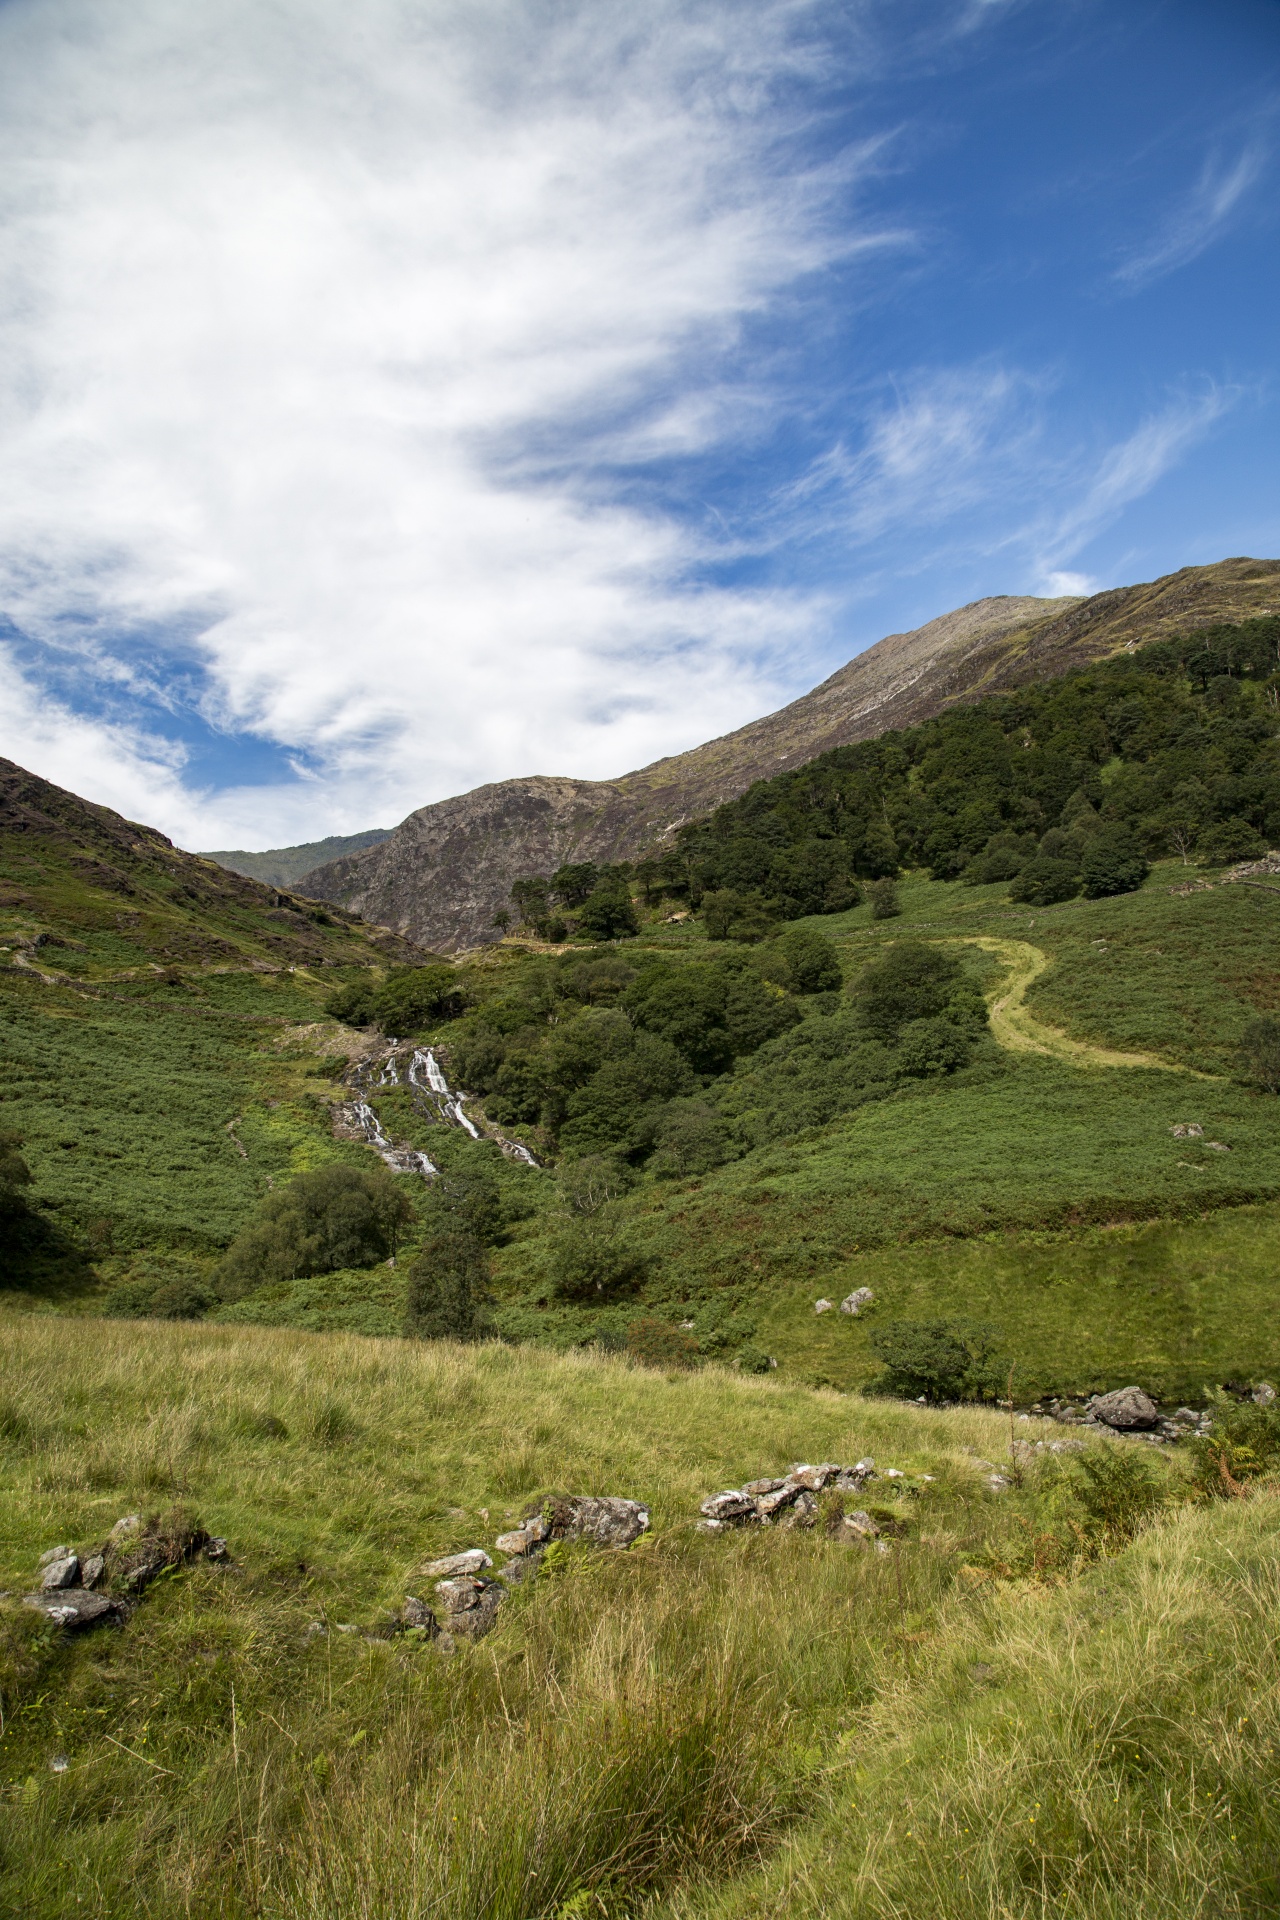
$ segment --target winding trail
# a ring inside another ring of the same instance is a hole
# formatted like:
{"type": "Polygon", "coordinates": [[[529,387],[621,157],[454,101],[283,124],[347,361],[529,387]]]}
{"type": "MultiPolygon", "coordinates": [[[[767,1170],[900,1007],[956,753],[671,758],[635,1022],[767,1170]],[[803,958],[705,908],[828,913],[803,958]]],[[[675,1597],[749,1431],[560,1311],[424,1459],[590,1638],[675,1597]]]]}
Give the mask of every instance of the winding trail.
{"type": "Polygon", "coordinates": [[[1077,1040],[1037,1020],[1024,1003],[1028,988],[1051,964],[1044,951],[1024,941],[984,936],[961,936],[963,943],[975,945],[996,956],[1009,970],[1005,980],[987,997],[991,1031],[999,1044],[1009,1050],[1038,1053],[1081,1067],[1116,1067],[1143,1068],[1183,1074],[1208,1082],[1220,1078],[1153,1054],[1113,1050],[1077,1040]]]}

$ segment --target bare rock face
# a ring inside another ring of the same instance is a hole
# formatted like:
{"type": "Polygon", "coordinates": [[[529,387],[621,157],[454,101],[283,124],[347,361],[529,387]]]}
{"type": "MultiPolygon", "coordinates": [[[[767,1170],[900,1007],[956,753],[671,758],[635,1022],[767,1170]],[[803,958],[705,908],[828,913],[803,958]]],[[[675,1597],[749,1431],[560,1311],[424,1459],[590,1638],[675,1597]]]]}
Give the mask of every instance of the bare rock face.
{"type": "Polygon", "coordinates": [[[420,944],[453,952],[495,939],[494,915],[508,907],[512,881],[571,861],[631,859],[669,840],[678,827],[745,791],[753,782],[803,764],[825,751],[921,722],[951,707],[1052,676],[1172,633],[1251,616],[1270,607],[1280,586],[1280,561],[1241,559],[1185,569],[1152,582],[1077,599],[993,596],[939,617],[913,632],[888,636],[852,660],[813,691],[775,713],[700,747],[606,782],[539,776],[507,780],[419,809],[377,846],[314,868],[296,881],[300,893],[335,902],[420,944]]]}

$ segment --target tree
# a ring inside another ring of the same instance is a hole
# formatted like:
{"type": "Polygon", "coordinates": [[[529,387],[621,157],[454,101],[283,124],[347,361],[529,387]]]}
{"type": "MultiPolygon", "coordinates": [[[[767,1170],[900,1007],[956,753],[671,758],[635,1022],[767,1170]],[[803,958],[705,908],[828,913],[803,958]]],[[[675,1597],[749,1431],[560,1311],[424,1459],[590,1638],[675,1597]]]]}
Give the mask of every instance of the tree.
{"type": "Polygon", "coordinates": [[[650,1267],[646,1256],[627,1242],[615,1225],[598,1214],[588,1219],[577,1219],[566,1223],[553,1242],[551,1258],[551,1280],[557,1296],[575,1302],[603,1303],[636,1291],[646,1278],[650,1267]]]}
{"type": "Polygon", "coordinates": [[[466,996],[458,975],[451,966],[442,963],[430,966],[396,970],[374,996],[374,1015],[384,1032],[402,1035],[412,1034],[440,1021],[455,1017],[465,1008],[466,996]]]}
{"type": "Polygon", "coordinates": [[[569,910],[582,906],[594,891],[600,878],[600,870],[595,862],[564,863],[551,875],[550,888],[551,895],[569,910]]]}
{"type": "Polygon", "coordinates": [[[25,1190],[32,1182],[32,1175],[26,1160],[19,1150],[23,1144],[23,1135],[13,1130],[0,1130],[0,1251],[13,1255],[25,1244],[36,1221],[25,1195],[25,1190]]]}
{"type": "Polygon", "coordinates": [[[376,988],[373,982],[366,980],[339,986],[324,999],[323,1011],[333,1018],[354,1027],[365,1027],[373,1024],[376,1018],[374,1005],[376,988]]]}
{"type": "Polygon", "coordinates": [[[700,1355],[697,1343],[685,1330],[655,1317],[644,1317],[631,1323],[627,1330],[626,1349],[631,1358],[644,1366],[663,1369],[689,1370],[697,1367],[700,1355]]]}
{"type": "Polygon", "coordinates": [[[1264,1014],[1249,1022],[1244,1031],[1240,1045],[1241,1066],[1245,1077],[1272,1094],[1280,1094],[1280,1018],[1264,1014]]]}
{"type": "Polygon", "coordinates": [[[401,1226],[412,1216],[412,1206],[383,1167],[361,1168],[337,1164],[297,1176],[286,1186],[267,1193],[259,1204],[256,1219],[235,1238],[215,1273],[215,1282],[225,1298],[237,1298],[261,1285],[351,1267],[367,1267],[395,1252],[401,1226]]]}
{"type": "Polygon", "coordinates": [[[1106,825],[1086,839],[1080,865],[1084,895],[1091,899],[1108,897],[1136,890],[1143,884],[1150,871],[1150,863],[1133,834],[1125,826],[1106,825]]]}
{"type": "Polygon", "coordinates": [[[923,1398],[933,1403],[954,1400],[994,1399],[1000,1389],[1005,1363],[999,1351],[998,1334],[988,1326],[957,1320],[894,1320],[872,1329],[869,1344],[886,1367],[878,1384],[886,1391],[907,1398],[923,1398]]]}
{"type": "Polygon", "coordinates": [[[1248,822],[1237,817],[1224,822],[1215,823],[1203,829],[1196,842],[1197,862],[1203,866],[1226,865],[1258,858],[1266,850],[1264,840],[1248,822]]]}
{"type": "Polygon", "coordinates": [[[867,966],[855,987],[864,1025],[879,1039],[892,1045],[909,1022],[932,1019],[945,1011],[952,994],[963,978],[959,961],[942,950],[917,941],[903,940],[892,946],[882,959],[867,966]]]}
{"type": "Polygon", "coordinates": [[[515,881],[510,890],[510,896],[520,914],[521,924],[529,927],[541,935],[545,930],[549,916],[548,882],[545,877],[533,876],[515,881]]]}
{"type": "Polygon", "coordinates": [[[1040,853],[1028,862],[1010,885],[1009,896],[1014,901],[1038,907],[1046,907],[1075,897],[1080,892],[1080,874],[1073,861],[1040,853]]]}
{"type": "Polygon", "coordinates": [[[491,925],[503,935],[509,931],[512,919],[510,912],[504,908],[500,908],[495,915],[491,925]]]}
{"type": "Polygon", "coordinates": [[[490,1325],[488,1313],[490,1269],[485,1247],[475,1233],[447,1225],[428,1235],[408,1270],[404,1330],[412,1338],[469,1341],[482,1337],[490,1325]]]}
{"type": "Polygon", "coordinates": [[[872,881],[867,890],[873,920],[881,920],[900,915],[901,910],[896,879],[887,875],[872,881]]]}
{"type": "Polygon", "coordinates": [[[815,930],[792,928],[783,932],[775,943],[786,962],[793,992],[807,994],[839,989],[842,984],[842,973],[836,947],[827,936],[815,930]]]}
{"type": "Polygon", "coordinates": [[[586,900],[578,914],[578,931],[597,941],[608,941],[636,934],[640,928],[627,886],[617,881],[606,881],[597,886],[586,900]]]}

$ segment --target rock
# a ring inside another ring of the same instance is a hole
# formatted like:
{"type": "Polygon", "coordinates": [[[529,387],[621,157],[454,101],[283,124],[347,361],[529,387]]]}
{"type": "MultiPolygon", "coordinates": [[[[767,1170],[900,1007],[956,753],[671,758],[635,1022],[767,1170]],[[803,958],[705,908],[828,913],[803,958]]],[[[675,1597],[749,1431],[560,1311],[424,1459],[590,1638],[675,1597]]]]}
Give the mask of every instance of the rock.
{"type": "Polygon", "coordinates": [[[835,1478],[834,1485],[840,1491],[860,1491],[869,1480],[877,1477],[873,1461],[865,1460],[850,1468],[842,1468],[835,1478]]]}
{"type": "Polygon", "coordinates": [[[1171,1129],[1172,1137],[1177,1139],[1202,1138],[1204,1129],[1199,1123],[1181,1123],[1176,1125],[1171,1129]]]}
{"type": "Polygon", "coordinates": [[[37,1564],[40,1569],[44,1569],[56,1560],[60,1560],[72,1554],[72,1549],[64,1544],[45,1551],[40,1557],[37,1564]]]}
{"type": "Polygon", "coordinates": [[[618,1550],[628,1548],[650,1525],[649,1509],[634,1500],[614,1496],[566,1496],[549,1501],[550,1538],[554,1540],[584,1540],[600,1546],[618,1550]]]}
{"type": "Polygon", "coordinates": [[[82,1585],[86,1588],[93,1588],[101,1578],[105,1568],[105,1556],[100,1553],[91,1556],[84,1562],[81,1574],[82,1585]]]}
{"type": "Polygon", "coordinates": [[[542,1514],[536,1514],[522,1523],[521,1527],[498,1536],[495,1543],[499,1551],[512,1555],[525,1554],[546,1541],[550,1533],[550,1525],[542,1514]]]}
{"type": "Polygon", "coordinates": [[[406,1597],[400,1613],[400,1622],[405,1630],[423,1630],[432,1638],[436,1637],[440,1630],[434,1612],[424,1601],[416,1597],[406,1597]]]}
{"type": "Polygon", "coordinates": [[[844,1515],[843,1528],[854,1537],[869,1541],[877,1536],[880,1530],[878,1526],[867,1512],[860,1510],[844,1515]]]}
{"type": "Polygon", "coordinates": [[[784,1528],[811,1528],[816,1524],[818,1505],[815,1493],[803,1488],[797,1495],[790,1508],[784,1511],[779,1523],[784,1528]]]}
{"type": "Polygon", "coordinates": [[[838,1463],[824,1463],[816,1467],[802,1463],[791,1467],[789,1478],[798,1484],[801,1488],[815,1492],[822,1490],[839,1476],[841,1469],[838,1463]]]}
{"type": "Polygon", "coordinates": [[[1216,1141],[1204,1141],[1205,1150],[1213,1151],[1219,1153],[1229,1153],[1231,1150],[1230,1146],[1224,1143],[1216,1141]]]}
{"type": "Polygon", "coordinates": [[[823,1298],[818,1300],[815,1304],[814,1310],[816,1314],[821,1314],[833,1309],[834,1303],[827,1299],[823,1298]]]}
{"type": "Polygon", "coordinates": [[[142,1524],[140,1515],[134,1514],[120,1518],[112,1528],[108,1537],[108,1545],[118,1547],[137,1536],[141,1531],[142,1524]]]}
{"type": "Polygon", "coordinates": [[[1009,1477],[997,1471],[993,1471],[986,1476],[986,1483],[993,1493],[1000,1493],[1006,1490],[1011,1483],[1009,1477]]]}
{"type": "Polygon", "coordinates": [[[120,1602],[110,1596],[93,1593],[83,1588],[70,1587],[39,1592],[23,1596],[23,1604],[43,1613],[52,1624],[71,1630],[78,1630],[95,1624],[118,1621],[122,1616],[123,1610],[120,1602]]]}
{"type": "Polygon", "coordinates": [[[902,1478],[906,1477],[905,1473],[901,1470],[891,1468],[883,1469],[883,1477],[891,1479],[902,1478]]]}
{"type": "Polygon", "coordinates": [[[446,1578],[459,1575],[475,1575],[492,1566],[492,1559],[484,1550],[476,1548],[459,1552],[430,1562],[421,1569],[421,1577],[426,1578],[446,1578]]]}
{"type": "Polygon", "coordinates": [[[755,1502],[757,1513],[766,1523],[774,1518],[797,1498],[802,1489],[798,1482],[789,1475],[778,1488],[766,1495],[759,1497],[755,1502]]]}
{"type": "Polygon", "coordinates": [[[525,1554],[513,1557],[498,1573],[497,1578],[509,1586],[516,1585],[537,1571],[544,1549],[538,1547],[525,1554]]]}
{"type": "Polygon", "coordinates": [[[357,1634],[361,1631],[357,1623],[338,1623],[336,1627],[337,1632],[344,1635],[350,1635],[357,1634]]]}
{"type": "Polygon", "coordinates": [[[317,1639],[327,1635],[327,1628],[322,1622],[312,1621],[306,1628],[303,1635],[304,1643],[311,1644],[317,1639]]]}
{"type": "Polygon", "coordinates": [[[450,1633],[472,1639],[483,1637],[492,1628],[497,1610],[504,1596],[504,1589],[499,1583],[470,1576],[438,1581],[435,1590],[442,1602],[446,1617],[445,1624],[450,1633]]]}
{"type": "Polygon", "coordinates": [[[727,1523],[716,1519],[705,1518],[698,1521],[696,1530],[703,1533],[716,1533],[727,1530],[727,1523]]]}
{"type": "Polygon", "coordinates": [[[1055,1421],[1062,1424],[1081,1424],[1086,1417],[1080,1409],[1069,1405],[1059,1405],[1054,1410],[1052,1416],[1055,1421]]]}
{"type": "Polygon", "coordinates": [[[122,1583],[126,1589],[132,1592],[139,1592],[161,1574],[177,1563],[157,1554],[145,1558],[124,1574],[122,1583]]]}
{"type": "Polygon", "coordinates": [[[1200,1416],[1197,1411],[1188,1407],[1178,1407],[1172,1416],[1173,1421],[1184,1425],[1199,1426],[1200,1416]]]}
{"type": "Polygon", "coordinates": [[[74,1587],[79,1582],[80,1564],[78,1556],[73,1552],[63,1550],[58,1556],[45,1559],[40,1587],[46,1592],[74,1587]]]}
{"type": "Polygon", "coordinates": [[[1089,1406],[1093,1418],[1118,1431],[1144,1430],[1154,1428],[1159,1422],[1158,1407],[1140,1387],[1130,1386],[1091,1399],[1089,1406]]]}
{"type": "Polygon", "coordinates": [[[1271,1383],[1264,1381],[1254,1385],[1250,1396],[1254,1403],[1260,1406],[1265,1406],[1274,1403],[1277,1397],[1276,1387],[1271,1383]]]}
{"type": "Polygon", "coordinates": [[[857,1316],[862,1308],[872,1303],[875,1297],[873,1291],[866,1286],[855,1290],[846,1296],[840,1303],[840,1311],[845,1314],[857,1316]]]}
{"type": "Polygon", "coordinates": [[[784,1485],[784,1480],[780,1478],[764,1478],[746,1483],[742,1491],[753,1498],[776,1491],[784,1485]]]}
{"type": "Polygon", "coordinates": [[[729,1490],[708,1497],[700,1505],[700,1513],[707,1518],[721,1522],[740,1522],[757,1518],[757,1503],[748,1491],[729,1490]]]}
{"type": "Polygon", "coordinates": [[[230,1560],[229,1548],[225,1538],[218,1537],[211,1539],[206,1543],[204,1551],[207,1559],[214,1562],[226,1562],[230,1560]]]}

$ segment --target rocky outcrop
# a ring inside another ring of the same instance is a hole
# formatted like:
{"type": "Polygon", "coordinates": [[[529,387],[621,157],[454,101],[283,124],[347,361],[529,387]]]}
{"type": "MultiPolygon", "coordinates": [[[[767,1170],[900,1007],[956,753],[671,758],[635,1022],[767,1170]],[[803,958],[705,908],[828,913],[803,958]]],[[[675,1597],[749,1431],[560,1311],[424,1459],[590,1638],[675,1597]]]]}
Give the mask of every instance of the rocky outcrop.
{"type": "Polygon", "coordinates": [[[995,596],[948,613],[912,632],[888,636],[848,663],[813,691],[782,709],[715,741],[610,781],[540,776],[511,779],[420,808],[377,846],[315,868],[296,882],[301,892],[340,904],[427,947],[458,951],[495,938],[494,915],[508,906],[512,881],[575,860],[613,861],[637,857],[760,779],[805,763],[827,750],[918,723],[954,705],[1036,681],[1170,634],[1274,610],[1280,602],[1280,562],[1234,559],[1077,600],[995,596]]]}

